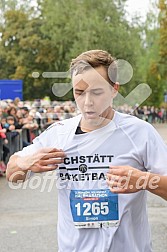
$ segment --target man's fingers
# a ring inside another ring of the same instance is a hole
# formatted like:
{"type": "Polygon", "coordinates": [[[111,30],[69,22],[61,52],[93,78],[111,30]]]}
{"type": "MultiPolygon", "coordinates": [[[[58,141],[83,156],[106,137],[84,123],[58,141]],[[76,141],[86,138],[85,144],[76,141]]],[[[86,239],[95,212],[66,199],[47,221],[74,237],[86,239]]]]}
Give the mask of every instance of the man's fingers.
{"type": "Polygon", "coordinates": [[[66,154],[65,153],[61,151],[62,152],[53,152],[45,154],[42,154],[42,159],[45,160],[52,158],[65,158],[66,156],[66,154]]]}
{"type": "Polygon", "coordinates": [[[42,148],[37,152],[40,153],[49,153],[62,151],[62,150],[55,148],[45,147],[47,148],[42,148]]]}
{"type": "Polygon", "coordinates": [[[45,172],[54,170],[58,168],[58,165],[51,165],[47,166],[41,166],[40,171],[41,172],[45,172]]]}
{"type": "Polygon", "coordinates": [[[108,174],[117,175],[122,176],[130,174],[128,173],[130,172],[131,174],[133,170],[129,168],[131,167],[127,166],[110,166],[109,171],[108,169],[108,174]]]}
{"type": "Polygon", "coordinates": [[[107,178],[110,182],[110,180],[113,181],[118,181],[120,178],[120,176],[115,175],[107,173],[107,178]]]}
{"type": "Polygon", "coordinates": [[[51,158],[53,159],[42,160],[40,161],[40,165],[44,166],[43,165],[45,166],[46,165],[56,164],[60,164],[64,162],[64,158],[51,158]]]}
{"type": "Polygon", "coordinates": [[[126,193],[127,192],[126,189],[117,187],[113,187],[109,189],[112,191],[110,192],[118,194],[121,193],[126,193]]]}
{"type": "Polygon", "coordinates": [[[111,166],[108,168],[113,169],[120,169],[124,167],[122,166],[111,166]]]}
{"type": "Polygon", "coordinates": [[[64,163],[64,159],[66,156],[66,155],[63,150],[59,150],[55,148],[43,148],[35,154],[30,158],[27,161],[28,168],[35,172],[42,172],[56,170],[54,169],[58,168],[58,165],[64,163]]]}
{"type": "Polygon", "coordinates": [[[124,188],[124,184],[123,186],[121,183],[113,181],[109,181],[111,182],[108,182],[110,188],[118,188],[116,189],[120,188],[118,189],[123,188],[124,188]]]}
{"type": "Polygon", "coordinates": [[[109,175],[121,175],[122,171],[123,170],[115,169],[109,169],[108,174],[109,175]]]}

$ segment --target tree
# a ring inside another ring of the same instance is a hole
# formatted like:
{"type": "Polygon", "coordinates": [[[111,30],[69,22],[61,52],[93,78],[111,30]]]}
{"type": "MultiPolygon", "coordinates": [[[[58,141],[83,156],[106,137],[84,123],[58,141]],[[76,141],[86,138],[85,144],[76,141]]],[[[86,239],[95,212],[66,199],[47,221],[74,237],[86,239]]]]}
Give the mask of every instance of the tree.
{"type": "Polygon", "coordinates": [[[5,22],[0,28],[1,35],[2,33],[0,44],[0,79],[23,79],[24,85],[24,99],[32,98],[41,97],[41,95],[48,95],[50,92],[50,87],[47,81],[42,78],[38,78],[34,79],[32,76],[32,72],[39,72],[40,75],[45,71],[52,69],[55,61],[54,48],[49,39],[45,36],[44,36],[40,30],[43,21],[39,18],[29,18],[31,17],[30,13],[26,13],[20,10],[9,10],[4,14],[5,22]]]}
{"type": "Polygon", "coordinates": [[[166,30],[167,24],[167,1],[165,0],[159,0],[159,5],[160,13],[159,17],[160,23],[160,62],[162,69],[162,73],[161,73],[163,81],[164,87],[164,91],[166,91],[167,89],[167,69],[166,65],[167,59],[167,28],[166,30]]]}
{"type": "Polygon", "coordinates": [[[156,10],[159,5],[160,10],[159,17],[159,22],[157,23],[158,18],[157,17],[157,16],[152,13],[148,13],[148,16],[145,30],[146,32],[146,45],[145,64],[147,76],[146,79],[152,90],[152,94],[147,101],[147,105],[154,105],[158,107],[160,106],[163,101],[166,81],[166,76],[167,76],[165,72],[166,57],[167,53],[166,44],[166,28],[165,30],[166,21],[165,14],[167,18],[167,15],[165,11],[167,7],[164,0],[159,0],[159,4],[156,8],[156,10]]]}
{"type": "Polygon", "coordinates": [[[41,15],[44,20],[42,31],[45,35],[49,36],[51,40],[55,45],[56,52],[55,67],[52,71],[67,71],[69,68],[69,62],[81,52],[92,49],[103,49],[108,51],[117,58],[125,59],[131,63],[133,67],[135,75],[129,85],[123,85],[122,91],[125,95],[132,89],[141,82],[138,72],[138,63],[141,52],[141,41],[140,32],[141,28],[130,25],[126,19],[124,14],[124,6],[126,1],[115,1],[107,0],[103,1],[97,0],[98,1],[88,0],[65,0],[61,1],[55,0],[45,0],[40,1],[41,7],[41,15]]]}
{"type": "MultiPolygon", "coordinates": [[[[142,50],[141,35],[141,28],[137,23],[134,25],[129,24],[125,17],[124,6],[127,0],[107,0],[103,1],[99,0],[95,1],[91,0],[38,0],[38,9],[32,9],[30,3],[32,1],[27,1],[28,8],[26,10],[21,2],[15,1],[17,3],[15,7],[9,6],[4,11],[3,21],[0,26],[1,37],[0,44],[0,78],[21,78],[24,82],[24,99],[39,97],[47,95],[55,100],[55,95],[51,92],[51,88],[54,82],[70,82],[65,78],[64,80],[51,78],[50,79],[41,77],[43,72],[66,72],[69,68],[70,61],[79,54],[84,51],[92,49],[103,49],[109,51],[113,56],[129,61],[132,66],[134,71],[134,75],[131,81],[127,85],[123,85],[122,92],[125,96],[137,85],[142,82],[141,78],[143,69],[140,66],[142,50]],[[41,76],[37,78],[31,77],[33,72],[38,72],[41,76]]],[[[56,97],[56,99],[69,99],[73,97],[70,91],[65,97],[56,97]]],[[[7,0],[2,0],[5,4],[7,0]]]]}

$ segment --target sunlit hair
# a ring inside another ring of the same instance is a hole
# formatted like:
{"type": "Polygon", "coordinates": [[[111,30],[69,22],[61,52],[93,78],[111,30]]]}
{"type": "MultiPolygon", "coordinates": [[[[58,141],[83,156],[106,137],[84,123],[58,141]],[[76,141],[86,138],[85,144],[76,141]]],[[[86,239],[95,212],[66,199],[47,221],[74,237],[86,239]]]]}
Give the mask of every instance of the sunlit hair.
{"type": "Polygon", "coordinates": [[[107,51],[99,50],[92,50],[84,52],[71,61],[70,69],[71,73],[71,77],[74,75],[80,74],[89,69],[92,67],[95,68],[101,66],[105,67],[106,69],[109,81],[110,84],[113,85],[116,83],[117,79],[117,66],[116,61],[107,51]]]}

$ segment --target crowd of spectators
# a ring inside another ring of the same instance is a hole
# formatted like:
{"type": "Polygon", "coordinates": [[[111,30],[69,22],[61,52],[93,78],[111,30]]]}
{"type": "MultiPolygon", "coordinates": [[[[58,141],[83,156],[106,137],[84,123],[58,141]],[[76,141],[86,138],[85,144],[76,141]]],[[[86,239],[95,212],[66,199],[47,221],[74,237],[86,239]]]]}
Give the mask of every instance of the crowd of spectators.
{"type": "Polygon", "coordinates": [[[117,107],[116,110],[120,112],[125,113],[131,114],[135,116],[152,124],[159,123],[166,123],[167,121],[167,109],[166,109],[163,107],[159,108],[152,106],[138,106],[138,104],[137,103],[135,107],[129,107],[128,105],[124,104],[124,106],[117,107]]]}
{"type": "MultiPolygon", "coordinates": [[[[54,122],[69,118],[79,114],[79,112],[74,102],[72,101],[67,101],[63,102],[53,101],[52,102],[48,99],[38,99],[34,101],[21,101],[17,98],[13,101],[9,99],[0,101],[0,176],[2,176],[6,169],[6,165],[9,158],[14,152],[32,143],[32,140],[54,122]]],[[[153,124],[156,123],[167,123],[167,110],[164,108],[157,108],[153,106],[145,106],[141,107],[136,104],[136,107],[131,107],[125,104],[123,106],[119,106],[115,109],[120,112],[132,114],[136,116],[153,124]]]]}

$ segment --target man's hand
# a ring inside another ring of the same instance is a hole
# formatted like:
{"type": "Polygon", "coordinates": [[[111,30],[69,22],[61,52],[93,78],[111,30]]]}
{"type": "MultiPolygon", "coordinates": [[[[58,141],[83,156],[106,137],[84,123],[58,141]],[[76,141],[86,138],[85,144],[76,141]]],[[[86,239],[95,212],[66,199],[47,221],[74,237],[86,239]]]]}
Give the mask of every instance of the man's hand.
{"type": "Polygon", "coordinates": [[[55,170],[57,167],[58,169],[58,165],[64,162],[64,159],[66,156],[63,150],[58,149],[54,148],[43,148],[41,149],[32,155],[30,155],[23,157],[18,157],[16,163],[17,165],[20,169],[25,171],[30,170],[33,172],[37,173],[55,170]]]}
{"type": "Polygon", "coordinates": [[[64,162],[65,153],[62,150],[54,148],[43,148],[33,154],[22,157],[21,157],[16,154],[12,155],[9,160],[7,167],[6,174],[7,180],[13,182],[18,182],[16,181],[22,182],[29,178],[27,177],[26,176],[29,170],[30,171],[37,173],[55,170],[58,166],[60,164],[64,162]]]}
{"type": "Polygon", "coordinates": [[[107,182],[111,191],[114,193],[133,193],[147,188],[149,179],[150,173],[141,171],[137,169],[130,166],[111,166],[108,173],[107,174],[107,182]]]}

